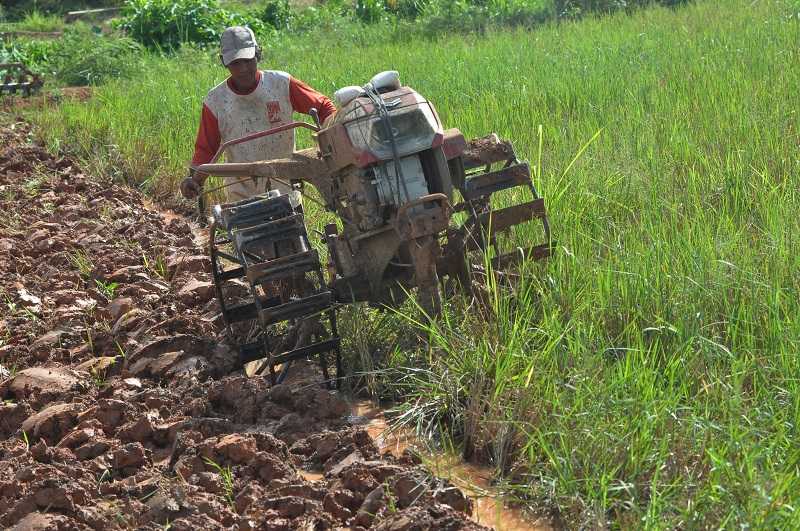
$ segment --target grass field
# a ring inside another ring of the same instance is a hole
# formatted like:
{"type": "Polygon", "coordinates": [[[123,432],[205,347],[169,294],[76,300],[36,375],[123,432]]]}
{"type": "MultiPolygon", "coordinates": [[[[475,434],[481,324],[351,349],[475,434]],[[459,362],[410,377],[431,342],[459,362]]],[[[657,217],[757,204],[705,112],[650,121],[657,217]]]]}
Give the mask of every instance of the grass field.
{"type": "MultiPolygon", "coordinates": [[[[285,38],[267,45],[265,67],[284,69],[330,95],[339,86],[363,83],[377,71],[391,68],[435,103],[445,123],[475,137],[493,131],[513,140],[519,154],[536,162],[542,125],[542,172],[536,180],[547,202],[559,251],[546,265],[527,268],[512,298],[498,287],[494,320],[485,323],[454,304],[431,334],[431,350],[392,352],[385,363],[404,377],[391,389],[409,400],[403,419],[468,443],[505,473],[510,488],[534,507],[556,508],[571,527],[800,529],[800,358],[800,123],[800,23],[796,1],[726,0],[548,26],[534,32],[508,31],[430,39],[381,39],[376,31],[354,36],[320,36],[321,44],[285,38]]],[[[187,49],[172,58],[146,57],[141,75],[104,86],[89,104],[65,104],[34,116],[50,146],[74,149],[107,170],[162,195],[172,193],[191,152],[202,96],[225,74],[209,54],[187,49]]],[[[401,327],[402,317],[393,316],[383,339],[401,327]]],[[[369,315],[375,327],[384,317],[369,315]]]]}

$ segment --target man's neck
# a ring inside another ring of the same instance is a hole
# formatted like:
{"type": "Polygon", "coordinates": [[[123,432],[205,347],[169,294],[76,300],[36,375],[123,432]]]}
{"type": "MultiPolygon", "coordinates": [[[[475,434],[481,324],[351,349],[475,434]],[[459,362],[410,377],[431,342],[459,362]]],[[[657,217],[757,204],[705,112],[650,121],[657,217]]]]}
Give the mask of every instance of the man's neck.
{"type": "Polygon", "coordinates": [[[236,83],[233,77],[229,77],[227,81],[229,86],[234,92],[238,94],[243,95],[249,94],[254,91],[260,81],[261,77],[261,72],[259,69],[256,74],[252,80],[248,85],[244,87],[236,83]]]}

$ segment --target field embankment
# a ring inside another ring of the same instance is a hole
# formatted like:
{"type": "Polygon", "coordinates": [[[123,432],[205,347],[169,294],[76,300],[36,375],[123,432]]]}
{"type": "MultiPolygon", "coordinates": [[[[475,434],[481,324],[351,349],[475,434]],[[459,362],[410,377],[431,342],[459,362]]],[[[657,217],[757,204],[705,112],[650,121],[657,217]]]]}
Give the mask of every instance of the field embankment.
{"type": "MultiPolygon", "coordinates": [[[[539,123],[542,127],[543,150],[537,184],[546,199],[559,252],[543,267],[525,269],[521,283],[509,297],[498,286],[492,321],[483,322],[455,302],[438,328],[431,330],[431,352],[392,351],[385,346],[398,334],[396,322],[362,342],[376,366],[388,366],[391,376],[377,383],[382,391],[408,400],[404,421],[464,445],[470,454],[496,464],[514,490],[534,505],[557,506],[573,525],[666,528],[740,527],[793,528],[800,525],[797,432],[800,417],[800,239],[798,180],[800,169],[799,21],[794,1],[700,2],[675,10],[661,8],[546,27],[535,32],[513,31],[398,42],[319,36],[319,40],[265,42],[265,67],[284,69],[328,93],[390,67],[435,103],[446,126],[458,126],[470,137],[493,131],[513,140],[518,153],[538,163],[539,123]]],[[[51,147],[70,147],[109,173],[161,196],[172,195],[190,155],[202,97],[224,74],[210,54],[186,49],[171,58],[148,56],[140,76],[104,86],[90,105],[65,104],[35,117],[51,147]]],[[[371,314],[361,317],[370,327],[386,322],[371,314]]]]}

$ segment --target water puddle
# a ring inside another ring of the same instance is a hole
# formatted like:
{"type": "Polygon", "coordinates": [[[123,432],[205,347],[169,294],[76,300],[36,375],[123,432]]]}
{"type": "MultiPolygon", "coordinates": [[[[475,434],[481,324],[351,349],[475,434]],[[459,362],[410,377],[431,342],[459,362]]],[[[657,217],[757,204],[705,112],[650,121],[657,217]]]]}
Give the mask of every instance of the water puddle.
{"type": "Polygon", "coordinates": [[[320,472],[313,472],[300,469],[302,470],[298,470],[300,476],[307,481],[313,482],[314,481],[320,481],[324,479],[324,474],[320,472]]]}
{"type": "Polygon", "coordinates": [[[431,454],[410,432],[401,430],[390,430],[381,408],[372,401],[360,401],[352,404],[349,420],[352,424],[362,426],[372,437],[382,452],[388,450],[397,457],[409,448],[413,448],[422,456],[423,460],[433,474],[449,480],[473,500],[474,506],[472,520],[483,525],[491,527],[498,531],[549,531],[555,529],[545,521],[528,518],[521,510],[506,506],[502,496],[491,484],[493,473],[489,468],[464,462],[459,456],[444,454],[431,454]]]}

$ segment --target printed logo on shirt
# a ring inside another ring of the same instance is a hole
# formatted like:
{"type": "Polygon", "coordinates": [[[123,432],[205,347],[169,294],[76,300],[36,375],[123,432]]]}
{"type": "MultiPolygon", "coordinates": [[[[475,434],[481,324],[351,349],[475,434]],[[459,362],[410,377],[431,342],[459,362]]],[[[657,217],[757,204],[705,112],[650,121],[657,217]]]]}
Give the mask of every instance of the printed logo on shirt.
{"type": "Polygon", "coordinates": [[[270,123],[277,123],[281,121],[280,115],[281,111],[280,104],[278,101],[267,101],[267,116],[270,123]]]}

